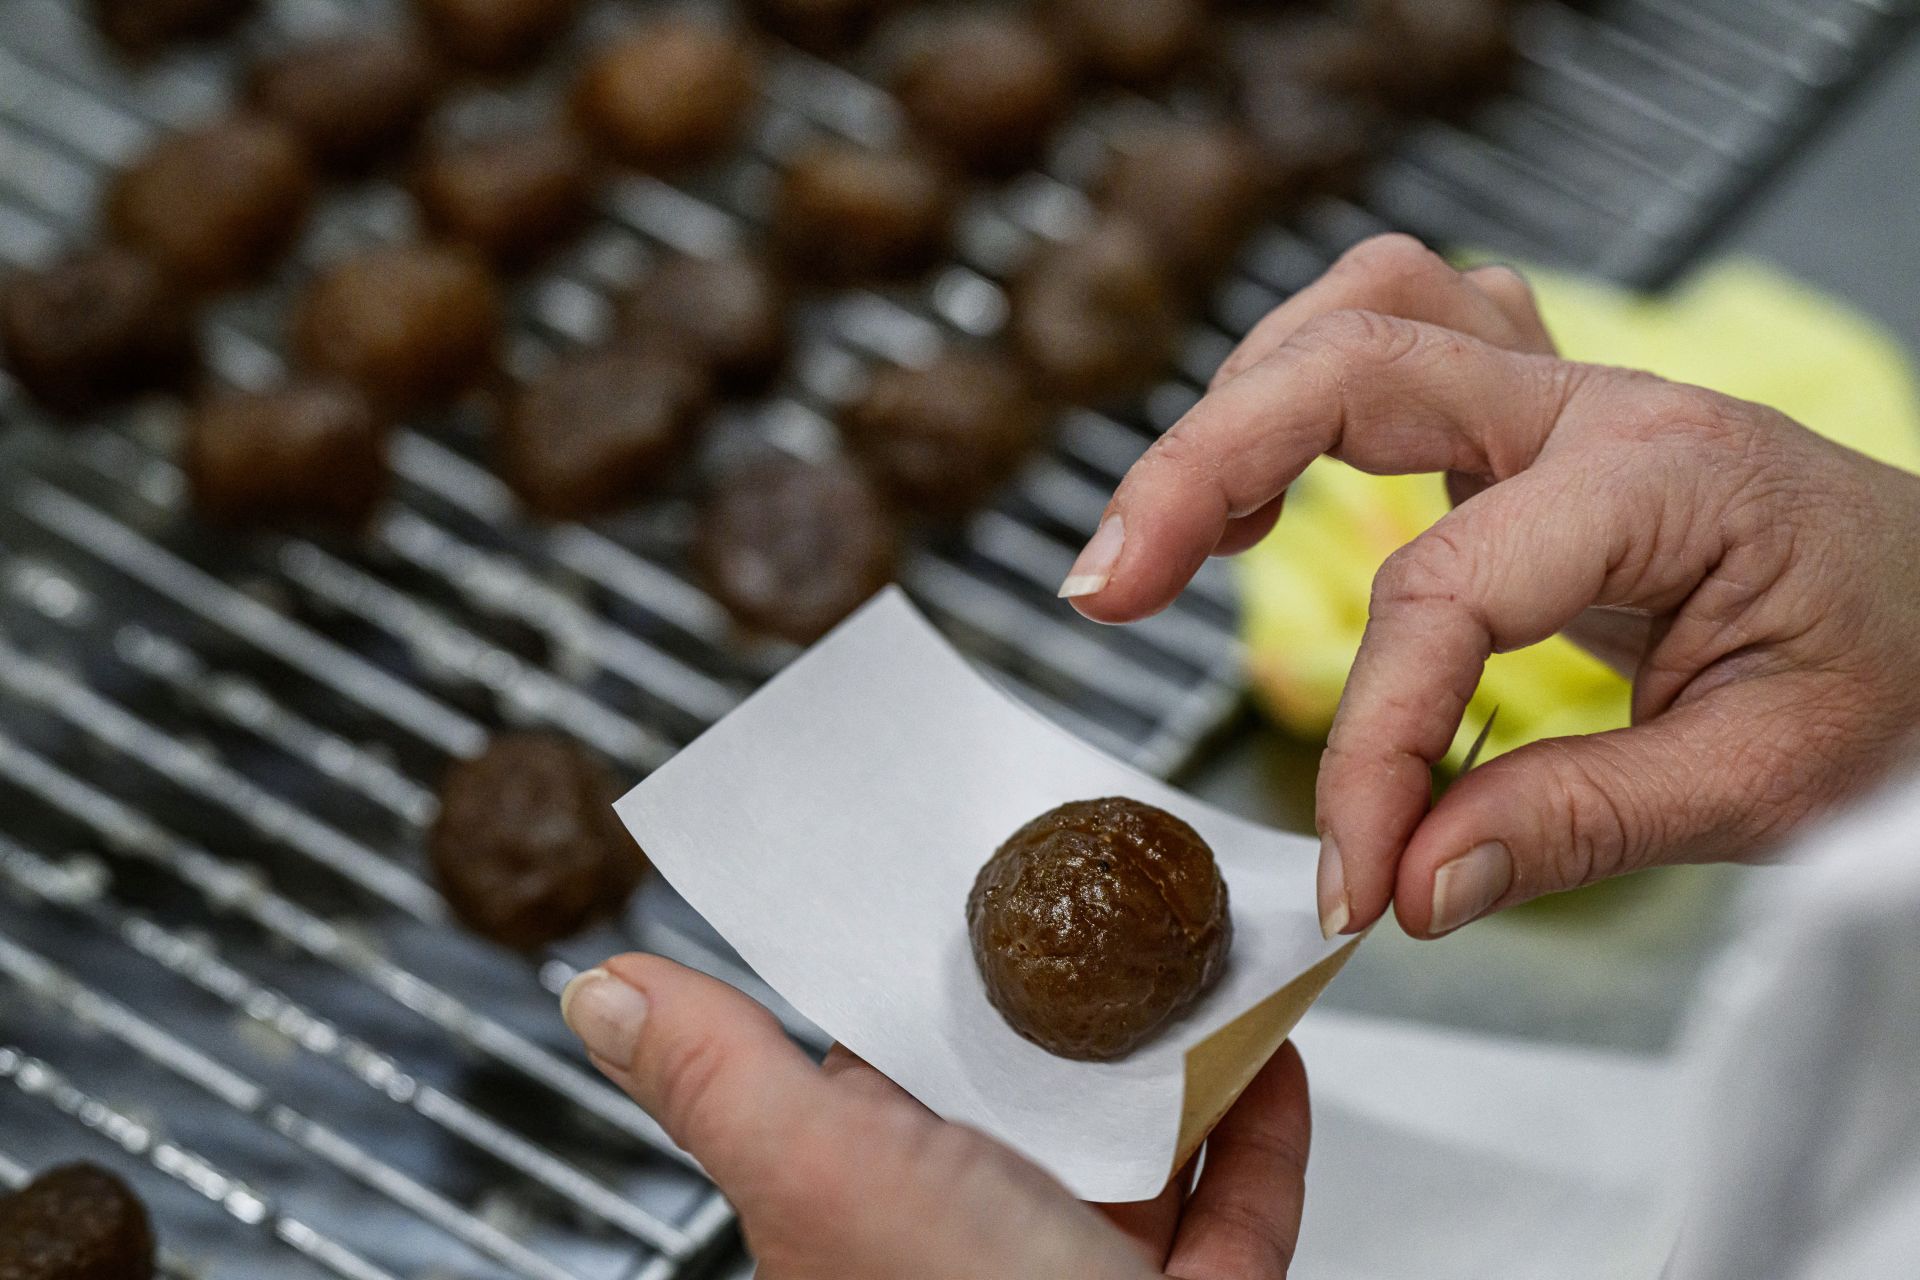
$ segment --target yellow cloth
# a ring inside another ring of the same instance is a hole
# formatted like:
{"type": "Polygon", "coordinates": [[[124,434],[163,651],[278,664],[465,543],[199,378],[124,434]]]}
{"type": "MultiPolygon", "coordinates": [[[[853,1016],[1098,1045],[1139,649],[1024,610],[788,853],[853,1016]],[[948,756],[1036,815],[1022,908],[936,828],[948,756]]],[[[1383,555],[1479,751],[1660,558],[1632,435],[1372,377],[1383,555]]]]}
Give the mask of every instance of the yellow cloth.
{"type": "MultiPolygon", "coordinates": [[[[1854,312],[1756,262],[1729,261],[1705,269],[1671,294],[1652,298],[1552,272],[1528,270],[1549,329],[1571,359],[1638,368],[1777,408],[1830,438],[1889,463],[1920,472],[1920,394],[1901,350],[1889,337],[1854,312]]],[[[1448,509],[1438,476],[1374,477],[1322,458],[1294,485],[1276,532],[1239,560],[1251,680],[1260,703],[1288,729],[1311,738],[1325,733],[1363,630],[1371,579],[1386,555],[1424,530],[1448,509]]],[[[1617,728],[1628,720],[1628,685],[1624,679],[1562,638],[1491,659],[1448,758],[1456,765],[1494,706],[1501,710],[1483,754],[1492,755],[1543,738],[1617,728]]]]}

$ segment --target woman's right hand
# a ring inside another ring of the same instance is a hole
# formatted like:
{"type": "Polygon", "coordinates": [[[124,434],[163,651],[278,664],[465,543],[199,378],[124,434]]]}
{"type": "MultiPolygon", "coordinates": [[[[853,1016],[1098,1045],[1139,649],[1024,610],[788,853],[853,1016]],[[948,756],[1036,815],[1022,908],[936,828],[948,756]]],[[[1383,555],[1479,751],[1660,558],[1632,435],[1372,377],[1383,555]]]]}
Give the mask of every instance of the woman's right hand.
{"type": "Polygon", "coordinates": [[[1319,906],[1328,933],[1359,931],[1392,905],[1409,933],[1433,937],[1505,905],[1649,865],[1745,856],[1765,848],[1810,815],[1866,787],[1910,754],[1920,713],[1920,479],[1823,440],[1773,410],[1648,375],[1558,359],[1521,278],[1502,267],[1460,273],[1406,236],[1370,240],[1260,324],[1226,363],[1209,394],[1146,453],[1124,479],[1062,593],[1097,621],[1128,622],[1166,606],[1207,556],[1249,547],[1277,521],[1285,488],[1322,452],[1376,473],[1446,472],[1457,508],[1387,560],[1374,582],[1370,618],[1321,762],[1316,822],[1323,839],[1319,906]],[[1477,768],[1430,805],[1431,769],[1450,746],[1487,656],[1566,631],[1634,676],[1631,728],[1531,744],[1477,768]]]}

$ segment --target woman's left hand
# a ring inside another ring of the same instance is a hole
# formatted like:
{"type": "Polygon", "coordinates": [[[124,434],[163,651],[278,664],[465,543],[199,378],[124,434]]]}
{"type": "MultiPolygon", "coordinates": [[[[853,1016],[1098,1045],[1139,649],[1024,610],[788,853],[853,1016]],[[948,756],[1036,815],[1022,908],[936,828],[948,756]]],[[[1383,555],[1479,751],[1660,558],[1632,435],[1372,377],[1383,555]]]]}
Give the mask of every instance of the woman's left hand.
{"type": "Polygon", "coordinates": [[[622,955],[574,980],[563,998],[563,1012],[598,1067],[659,1121],[678,1144],[697,1158],[737,1209],[762,1280],[974,1280],[986,1276],[1071,1280],[1282,1280],[1291,1258],[1301,1212],[1309,1123],[1305,1068],[1289,1044],[1265,1067],[1209,1138],[1204,1171],[1189,1191],[1184,1173],[1152,1202],[1094,1207],[1078,1201],[1045,1172],[974,1130],[943,1122],[865,1062],[836,1047],[820,1067],[804,1056],[763,1008],[733,988],[656,956],[622,955]]]}

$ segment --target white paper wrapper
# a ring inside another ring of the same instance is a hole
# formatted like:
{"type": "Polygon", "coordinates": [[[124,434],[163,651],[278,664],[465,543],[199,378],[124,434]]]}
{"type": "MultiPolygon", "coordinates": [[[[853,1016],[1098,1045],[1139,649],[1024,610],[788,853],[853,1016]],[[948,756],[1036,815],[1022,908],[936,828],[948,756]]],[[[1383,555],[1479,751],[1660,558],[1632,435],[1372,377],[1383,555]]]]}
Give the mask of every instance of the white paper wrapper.
{"type": "Polygon", "coordinates": [[[895,590],[883,594],[622,799],[616,809],[660,872],[776,991],[822,1028],[948,1120],[977,1127],[1021,1152],[1090,1201],[1151,1198],[1192,1152],[1344,961],[1352,941],[1324,942],[1314,915],[1315,841],[1266,829],[1203,804],[1081,742],[989,685],[895,590]],[[1235,932],[1227,970],[1212,992],[1149,1043],[1116,1063],[1087,1063],[1056,1057],[1014,1033],[989,1003],[969,950],[964,903],[979,866],[1019,826],[1061,802],[1120,794],[1163,807],[1191,823],[1213,848],[1228,885],[1235,932]]]}

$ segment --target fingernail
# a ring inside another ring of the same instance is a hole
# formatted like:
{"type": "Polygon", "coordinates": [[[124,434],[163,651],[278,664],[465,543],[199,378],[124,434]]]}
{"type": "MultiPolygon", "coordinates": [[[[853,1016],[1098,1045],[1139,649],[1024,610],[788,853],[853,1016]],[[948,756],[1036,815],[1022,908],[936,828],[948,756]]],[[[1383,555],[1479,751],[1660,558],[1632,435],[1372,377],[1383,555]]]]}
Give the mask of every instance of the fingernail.
{"type": "Polygon", "coordinates": [[[1346,930],[1351,916],[1344,880],[1344,870],[1337,845],[1331,836],[1322,838],[1318,867],[1317,888],[1318,909],[1323,937],[1330,940],[1346,930]]]}
{"type": "Polygon", "coordinates": [[[1497,841],[1488,841],[1478,845],[1459,857],[1441,866],[1435,873],[1429,933],[1437,935],[1451,931],[1480,916],[1510,889],[1513,877],[1513,863],[1508,847],[1497,841]]]}
{"type": "Polygon", "coordinates": [[[648,1011],[648,1002],[640,992],[602,968],[594,968],[581,973],[570,981],[561,994],[562,1018],[580,1039],[591,1054],[614,1064],[625,1064],[630,1062],[648,1011]]]}
{"type": "Polygon", "coordinates": [[[1124,542],[1124,525],[1121,517],[1115,513],[1105,519],[1079,555],[1058,592],[1058,598],[1073,598],[1096,593],[1105,587],[1110,579],[1124,542]]]}

